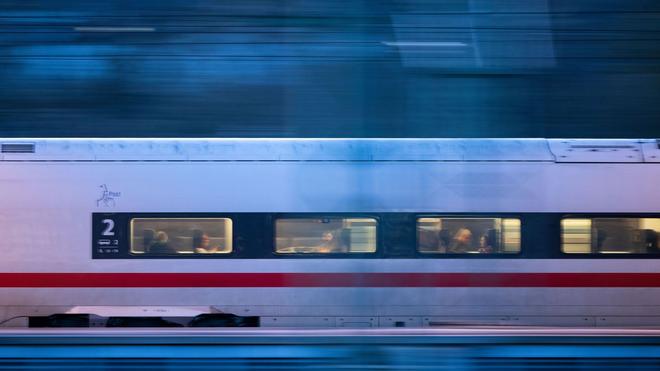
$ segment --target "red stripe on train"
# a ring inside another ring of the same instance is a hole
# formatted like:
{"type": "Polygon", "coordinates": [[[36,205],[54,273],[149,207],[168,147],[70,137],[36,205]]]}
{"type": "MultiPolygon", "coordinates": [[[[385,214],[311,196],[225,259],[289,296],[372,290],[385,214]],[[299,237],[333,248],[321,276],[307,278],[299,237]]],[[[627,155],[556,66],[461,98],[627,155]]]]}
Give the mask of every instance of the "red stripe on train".
{"type": "Polygon", "coordinates": [[[0,287],[37,288],[157,288],[202,287],[233,288],[297,288],[348,287],[502,287],[506,288],[531,287],[660,287],[660,273],[0,273],[0,287]]]}

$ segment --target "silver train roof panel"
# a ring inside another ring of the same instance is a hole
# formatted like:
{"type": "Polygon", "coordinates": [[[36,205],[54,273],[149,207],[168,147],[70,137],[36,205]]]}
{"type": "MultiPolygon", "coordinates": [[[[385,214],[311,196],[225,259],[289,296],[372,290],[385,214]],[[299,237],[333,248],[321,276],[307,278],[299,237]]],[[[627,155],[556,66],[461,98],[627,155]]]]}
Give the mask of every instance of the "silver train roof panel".
{"type": "Polygon", "coordinates": [[[623,140],[557,139],[331,139],[137,139],[130,138],[106,139],[78,139],[0,138],[0,160],[7,161],[450,161],[509,162],[513,161],[534,162],[644,162],[646,156],[651,161],[657,147],[656,140],[627,139],[623,140]]]}

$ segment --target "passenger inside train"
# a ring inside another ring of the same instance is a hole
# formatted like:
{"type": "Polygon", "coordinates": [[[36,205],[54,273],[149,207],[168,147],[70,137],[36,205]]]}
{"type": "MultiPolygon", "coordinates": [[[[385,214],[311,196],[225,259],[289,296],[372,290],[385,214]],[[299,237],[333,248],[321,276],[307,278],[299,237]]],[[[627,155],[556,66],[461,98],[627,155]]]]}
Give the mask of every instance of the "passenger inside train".
{"type": "Polygon", "coordinates": [[[232,223],[230,218],[133,218],[131,222],[131,254],[159,255],[210,254],[226,254],[232,252],[232,223]]]}
{"type": "Polygon", "coordinates": [[[291,254],[296,253],[313,253],[330,254],[375,252],[376,248],[376,220],[368,218],[287,218],[276,220],[275,240],[277,253],[291,254]]]}
{"type": "Polygon", "coordinates": [[[169,238],[168,234],[164,231],[160,230],[161,231],[156,232],[154,240],[148,248],[148,252],[151,254],[171,254],[176,252],[169,244],[169,238]]]}
{"type": "Polygon", "coordinates": [[[480,253],[491,253],[494,251],[493,247],[493,243],[489,237],[488,234],[485,234],[480,237],[480,243],[478,251],[480,253]]]}
{"type": "Polygon", "coordinates": [[[520,253],[520,220],[513,218],[494,218],[424,217],[417,220],[418,251],[422,253],[447,254],[487,254],[520,253]],[[474,236],[480,236],[477,240],[474,236]]]}
{"type": "Polygon", "coordinates": [[[219,245],[211,245],[211,240],[208,234],[200,231],[195,231],[201,233],[201,235],[193,237],[194,252],[200,254],[214,253],[218,253],[221,249],[219,245]]]}
{"type": "Polygon", "coordinates": [[[339,243],[335,235],[336,232],[331,231],[327,231],[322,234],[321,243],[317,248],[317,251],[321,253],[326,253],[337,252],[339,249],[339,243]]]}
{"type": "Polygon", "coordinates": [[[460,227],[454,236],[453,240],[449,247],[449,253],[466,253],[471,250],[472,238],[472,233],[469,229],[465,227],[460,227]]]}

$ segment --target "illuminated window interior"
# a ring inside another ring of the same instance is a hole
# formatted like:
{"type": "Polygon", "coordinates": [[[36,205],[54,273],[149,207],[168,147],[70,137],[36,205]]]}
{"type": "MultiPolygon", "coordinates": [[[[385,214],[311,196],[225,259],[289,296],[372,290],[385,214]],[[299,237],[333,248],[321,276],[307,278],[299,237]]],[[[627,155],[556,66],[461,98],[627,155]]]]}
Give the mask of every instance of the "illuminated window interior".
{"type": "Polygon", "coordinates": [[[497,254],[516,253],[520,252],[521,238],[521,220],[514,218],[487,218],[425,217],[417,219],[418,251],[422,253],[451,254],[497,254]]]}
{"type": "Polygon", "coordinates": [[[658,236],[660,232],[660,218],[566,218],[561,221],[562,250],[565,253],[596,253],[601,254],[658,253],[658,236]]]}
{"type": "Polygon", "coordinates": [[[376,251],[377,220],[370,218],[300,218],[290,219],[278,219],[275,224],[276,253],[284,254],[311,253],[372,253],[376,251]]]}
{"type": "Polygon", "coordinates": [[[232,220],[228,218],[133,218],[131,222],[131,254],[160,255],[201,254],[224,254],[232,252],[232,220]]]}

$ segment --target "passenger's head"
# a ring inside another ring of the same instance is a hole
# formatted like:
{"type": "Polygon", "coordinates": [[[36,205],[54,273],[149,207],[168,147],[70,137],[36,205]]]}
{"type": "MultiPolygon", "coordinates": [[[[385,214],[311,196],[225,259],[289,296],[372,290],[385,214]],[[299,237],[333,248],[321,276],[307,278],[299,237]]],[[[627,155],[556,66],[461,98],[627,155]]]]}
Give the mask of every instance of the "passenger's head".
{"type": "Polygon", "coordinates": [[[485,248],[490,246],[491,245],[489,239],[487,235],[482,235],[480,238],[479,244],[481,248],[485,248]]]}
{"type": "Polygon", "coordinates": [[[168,242],[168,238],[169,240],[167,233],[163,231],[158,231],[155,236],[155,240],[160,243],[164,243],[168,242]]]}
{"type": "Polygon", "coordinates": [[[472,233],[469,229],[465,228],[460,228],[456,233],[454,237],[454,241],[455,240],[459,243],[464,244],[468,244],[471,242],[472,238],[472,233]]]}
{"type": "Polygon", "coordinates": [[[206,248],[209,246],[210,242],[210,237],[205,233],[203,234],[202,234],[199,240],[199,245],[198,247],[202,248],[206,248]]]}
{"type": "Polygon", "coordinates": [[[334,234],[331,232],[324,232],[322,236],[322,241],[327,242],[333,241],[334,239],[334,234]]]}

